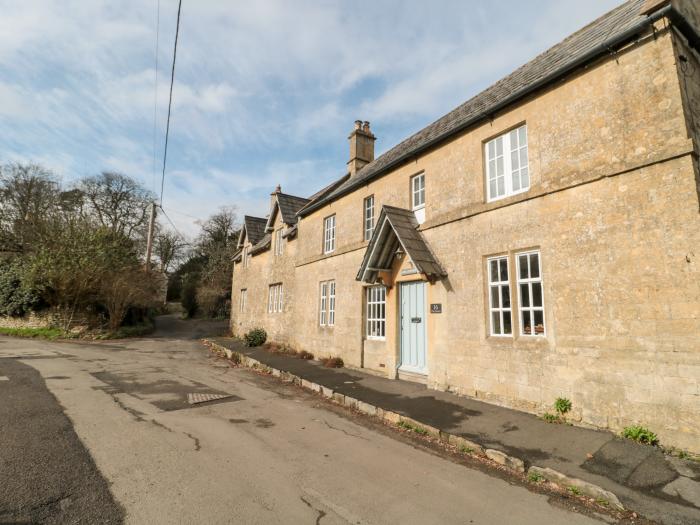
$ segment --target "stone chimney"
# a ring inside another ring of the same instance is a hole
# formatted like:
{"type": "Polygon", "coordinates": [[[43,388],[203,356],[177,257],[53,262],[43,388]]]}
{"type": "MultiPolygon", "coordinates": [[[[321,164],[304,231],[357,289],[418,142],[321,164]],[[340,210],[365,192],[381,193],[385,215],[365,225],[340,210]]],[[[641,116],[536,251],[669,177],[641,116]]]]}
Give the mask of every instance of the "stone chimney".
{"type": "Polygon", "coordinates": [[[350,159],[348,163],[348,171],[352,177],[365,166],[374,160],[374,143],[376,138],[372,133],[370,129],[370,123],[366,121],[356,120],[354,125],[354,129],[349,136],[350,150],[350,159]]]}

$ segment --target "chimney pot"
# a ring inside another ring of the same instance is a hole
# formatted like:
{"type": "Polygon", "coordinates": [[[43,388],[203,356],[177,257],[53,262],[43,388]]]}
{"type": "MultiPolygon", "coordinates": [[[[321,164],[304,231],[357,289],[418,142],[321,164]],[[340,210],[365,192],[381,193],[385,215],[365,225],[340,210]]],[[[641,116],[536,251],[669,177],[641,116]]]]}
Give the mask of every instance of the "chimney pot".
{"type": "Polygon", "coordinates": [[[365,166],[374,160],[374,148],[375,136],[371,133],[369,121],[356,120],[354,124],[354,128],[349,137],[350,147],[350,159],[348,163],[348,171],[352,177],[365,166]]]}
{"type": "Polygon", "coordinates": [[[279,183],[276,187],[275,192],[277,193],[281,193],[281,186],[279,183]]]}

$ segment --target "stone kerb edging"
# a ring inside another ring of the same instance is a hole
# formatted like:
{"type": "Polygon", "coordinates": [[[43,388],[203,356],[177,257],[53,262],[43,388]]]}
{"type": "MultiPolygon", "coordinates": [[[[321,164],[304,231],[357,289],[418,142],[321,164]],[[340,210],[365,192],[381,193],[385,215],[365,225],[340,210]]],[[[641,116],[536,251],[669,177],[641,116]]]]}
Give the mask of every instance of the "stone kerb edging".
{"type": "Polygon", "coordinates": [[[571,477],[553,469],[533,465],[527,468],[523,460],[498,450],[486,448],[480,444],[462,437],[448,433],[430,425],[334,391],[329,388],[284,371],[266,365],[255,359],[234,351],[207,339],[202,342],[212,350],[248,368],[258,370],[321,395],[338,404],[356,410],[369,416],[376,417],[394,425],[403,424],[409,427],[422,429],[422,432],[431,437],[473,455],[484,457],[514,472],[521,474],[527,473],[530,478],[543,479],[560,487],[593,498],[599,503],[610,505],[618,510],[625,510],[619,498],[611,492],[596,485],[580,479],[571,477]]]}

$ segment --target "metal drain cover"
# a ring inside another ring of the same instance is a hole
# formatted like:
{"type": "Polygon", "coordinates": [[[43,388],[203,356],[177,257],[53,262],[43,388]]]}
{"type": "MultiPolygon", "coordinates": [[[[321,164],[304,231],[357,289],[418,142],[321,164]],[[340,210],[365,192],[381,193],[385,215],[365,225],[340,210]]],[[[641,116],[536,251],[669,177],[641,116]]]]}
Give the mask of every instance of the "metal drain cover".
{"type": "Polygon", "coordinates": [[[233,396],[232,395],[226,394],[195,393],[187,393],[187,399],[189,404],[197,404],[211,401],[225,399],[233,396]]]}

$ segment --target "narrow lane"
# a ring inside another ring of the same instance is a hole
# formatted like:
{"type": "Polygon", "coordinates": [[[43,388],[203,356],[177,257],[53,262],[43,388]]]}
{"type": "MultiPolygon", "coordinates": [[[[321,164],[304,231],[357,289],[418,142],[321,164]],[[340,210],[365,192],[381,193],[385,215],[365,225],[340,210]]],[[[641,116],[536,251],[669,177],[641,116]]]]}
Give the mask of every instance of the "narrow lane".
{"type": "MultiPolygon", "coordinates": [[[[379,523],[578,524],[599,523],[596,518],[571,512],[558,499],[538,494],[499,478],[459,465],[374,429],[300,389],[212,358],[198,342],[179,336],[176,340],[165,337],[100,344],[53,343],[0,339],[0,371],[14,365],[38,371],[65,411],[80,439],[109,483],[114,499],[124,507],[126,523],[379,523]],[[188,392],[230,394],[228,399],[197,405],[188,404],[188,392]],[[3,357],[29,355],[29,359],[3,357]]],[[[89,473],[71,472],[64,481],[60,470],[55,479],[45,481],[57,487],[56,493],[68,494],[77,489],[70,481],[74,477],[86,486],[100,486],[89,473]]],[[[20,424],[5,414],[2,425],[12,424],[19,439],[34,433],[41,415],[31,413],[20,424]]],[[[50,449],[46,461],[63,462],[67,471],[72,469],[62,450],[50,449]]],[[[38,478],[31,486],[42,489],[45,482],[38,478]]],[[[1,500],[0,512],[7,511],[8,502],[1,500]]],[[[27,388],[38,391],[41,385],[32,382],[27,388]]],[[[0,452],[5,462],[6,446],[0,452]]],[[[79,522],[63,518],[64,523],[79,522]]]]}

